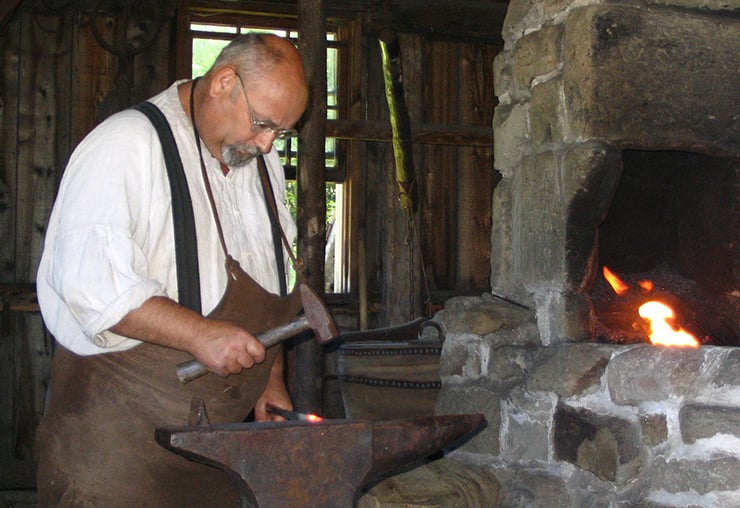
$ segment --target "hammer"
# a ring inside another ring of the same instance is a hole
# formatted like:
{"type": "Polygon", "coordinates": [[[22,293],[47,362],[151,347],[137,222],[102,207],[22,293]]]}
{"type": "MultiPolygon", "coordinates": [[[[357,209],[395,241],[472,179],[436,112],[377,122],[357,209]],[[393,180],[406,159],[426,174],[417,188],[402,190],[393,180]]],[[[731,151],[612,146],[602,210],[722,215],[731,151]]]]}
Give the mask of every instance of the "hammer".
{"type": "MultiPolygon", "coordinates": [[[[266,347],[270,347],[309,329],[313,330],[319,344],[324,344],[330,342],[338,336],[338,331],[327,309],[317,294],[306,284],[301,284],[299,287],[304,313],[295,319],[283,325],[278,326],[256,335],[257,339],[266,347]]],[[[207,373],[208,369],[195,359],[178,364],[176,368],[178,378],[182,383],[186,383],[207,373]]]]}

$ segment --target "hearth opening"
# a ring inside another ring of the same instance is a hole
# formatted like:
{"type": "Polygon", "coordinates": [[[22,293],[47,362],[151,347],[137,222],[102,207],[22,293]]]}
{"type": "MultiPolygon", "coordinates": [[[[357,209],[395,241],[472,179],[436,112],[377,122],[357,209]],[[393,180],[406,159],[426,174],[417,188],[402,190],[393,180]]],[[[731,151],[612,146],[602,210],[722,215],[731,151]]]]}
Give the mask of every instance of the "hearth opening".
{"type": "Polygon", "coordinates": [[[629,343],[646,341],[650,332],[650,321],[640,317],[638,308],[649,300],[657,300],[672,308],[675,315],[668,319],[669,326],[676,330],[680,328],[695,336],[701,345],[740,346],[740,283],[740,234],[738,230],[740,211],[740,161],[691,152],[625,150],[622,154],[622,174],[606,217],[597,230],[599,271],[590,288],[592,308],[591,325],[592,337],[599,342],[629,343]],[[623,286],[620,295],[604,274],[612,273],[623,286]]]}

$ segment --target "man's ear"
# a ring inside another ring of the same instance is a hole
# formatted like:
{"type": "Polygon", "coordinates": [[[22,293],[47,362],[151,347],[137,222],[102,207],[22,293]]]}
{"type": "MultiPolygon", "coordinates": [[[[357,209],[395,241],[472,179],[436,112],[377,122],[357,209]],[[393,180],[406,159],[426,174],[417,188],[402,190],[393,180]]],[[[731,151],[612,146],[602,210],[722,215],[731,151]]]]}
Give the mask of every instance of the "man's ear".
{"type": "Polygon", "coordinates": [[[230,95],[237,84],[237,76],[235,71],[232,67],[225,66],[214,71],[210,86],[209,92],[214,97],[219,96],[230,95]]]}

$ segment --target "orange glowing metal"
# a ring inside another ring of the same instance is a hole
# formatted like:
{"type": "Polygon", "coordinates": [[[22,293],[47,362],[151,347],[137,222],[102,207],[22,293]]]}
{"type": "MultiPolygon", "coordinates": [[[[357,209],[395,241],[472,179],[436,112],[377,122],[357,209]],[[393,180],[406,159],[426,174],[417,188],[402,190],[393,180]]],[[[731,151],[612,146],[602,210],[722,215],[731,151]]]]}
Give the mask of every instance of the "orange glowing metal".
{"type": "Polygon", "coordinates": [[[685,331],[679,327],[675,329],[669,324],[669,320],[674,319],[674,313],[672,309],[663,303],[656,301],[648,301],[639,308],[639,315],[650,322],[650,339],[652,343],[657,345],[687,347],[698,347],[700,342],[691,334],[685,331]]]}
{"type": "Polygon", "coordinates": [[[638,284],[643,290],[643,291],[648,292],[652,291],[654,288],[652,281],[648,280],[642,280],[644,281],[639,281],[638,284]]]}
{"type": "Polygon", "coordinates": [[[605,266],[604,266],[602,270],[604,277],[608,281],[610,285],[618,295],[622,295],[629,290],[629,286],[620,279],[610,270],[605,266]]]}
{"type": "Polygon", "coordinates": [[[323,421],[323,418],[317,415],[308,413],[303,413],[278,407],[269,403],[266,406],[266,411],[280,416],[290,421],[301,421],[315,423],[323,421]]]}

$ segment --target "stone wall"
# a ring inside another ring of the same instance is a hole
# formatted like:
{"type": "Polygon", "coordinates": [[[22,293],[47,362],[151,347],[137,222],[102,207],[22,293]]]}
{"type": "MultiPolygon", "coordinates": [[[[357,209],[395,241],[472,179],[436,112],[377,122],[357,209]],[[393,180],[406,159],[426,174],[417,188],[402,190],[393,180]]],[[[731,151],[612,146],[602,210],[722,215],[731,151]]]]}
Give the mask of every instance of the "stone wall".
{"type": "Polygon", "coordinates": [[[542,342],[547,345],[588,338],[589,303],[583,291],[597,276],[596,236],[599,224],[604,220],[622,171],[621,153],[625,149],[656,150],[678,150],[740,159],[740,129],[739,118],[740,62],[740,1],[675,1],[609,2],[603,0],[557,1],[512,0],[503,30],[506,49],[495,58],[495,92],[500,100],[494,118],[495,167],[503,176],[493,195],[492,291],[535,308],[542,342]]]}
{"type": "Polygon", "coordinates": [[[442,387],[435,411],[439,414],[484,412],[489,424],[484,431],[449,456],[462,462],[492,470],[501,485],[499,506],[694,506],[713,507],[740,506],[740,348],[706,347],[695,349],[668,349],[647,344],[624,346],[590,343],[566,343],[545,347],[540,345],[532,313],[489,296],[452,299],[435,318],[446,330],[442,359],[442,387]]]}
{"type": "Polygon", "coordinates": [[[442,387],[434,410],[439,414],[484,412],[488,428],[447,457],[494,473],[500,485],[499,507],[573,507],[577,506],[708,507],[740,506],[740,348],[707,346],[675,350],[643,344],[625,346],[592,343],[589,326],[592,310],[587,291],[600,269],[596,239],[622,175],[624,151],[683,151],[740,161],[740,73],[740,0],[644,0],[637,2],[601,0],[511,0],[503,31],[505,47],[495,60],[495,92],[500,101],[494,116],[495,167],[503,177],[494,192],[490,293],[477,298],[454,298],[434,318],[446,332],[441,361],[442,387]]]}

